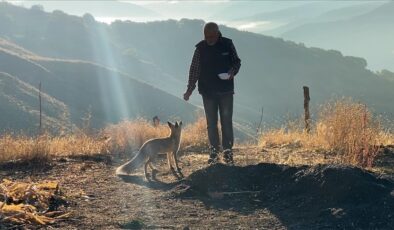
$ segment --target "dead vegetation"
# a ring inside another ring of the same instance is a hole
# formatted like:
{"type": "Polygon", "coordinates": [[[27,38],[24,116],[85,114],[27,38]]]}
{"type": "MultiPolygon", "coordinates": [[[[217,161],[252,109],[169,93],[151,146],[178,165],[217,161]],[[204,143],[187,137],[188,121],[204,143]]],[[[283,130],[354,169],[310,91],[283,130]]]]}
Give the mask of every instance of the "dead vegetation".
{"type": "Polygon", "coordinates": [[[6,226],[21,227],[29,228],[29,226],[44,225],[53,224],[57,221],[62,220],[70,216],[70,212],[58,210],[58,206],[66,204],[65,199],[60,194],[59,184],[55,181],[46,181],[39,183],[16,182],[5,179],[0,184],[0,189],[1,193],[0,202],[0,222],[6,226]]]}
{"type": "MultiPolygon", "coordinates": [[[[156,126],[153,125],[145,119],[141,118],[131,121],[123,121],[117,124],[111,125],[107,127],[103,130],[103,135],[111,139],[110,146],[111,152],[118,153],[124,153],[137,151],[144,142],[151,138],[164,137],[169,135],[170,131],[166,122],[156,126]]],[[[191,124],[186,124],[182,132],[182,137],[181,148],[205,146],[207,142],[206,125],[205,118],[201,117],[197,119],[197,121],[191,124]]]]}
{"type": "Polygon", "coordinates": [[[64,136],[53,136],[49,134],[45,134],[35,137],[31,137],[23,135],[14,136],[7,134],[0,137],[0,158],[0,162],[15,161],[23,161],[37,163],[47,161],[54,157],[80,155],[90,155],[104,153],[108,151],[107,144],[108,146],[107,140],[99,137],[90,136],[83,134],[76,134],[64,136]]]}
{"type": "MultiPolygon", "coordinates": [[[[143,143],[149,139],[168,136],[170,131],[166,122],[155,127],[147,119],[139,118],[135,120],[123,121],[117,124],[111,125],[96,133],[79,131],[73,134],[55,136],[47,133],[33,137],[25,135],[17,135],[5,134],[0,137],[0,162],[15,161],[38,162],[45,162],[54,157],[74,156],[83,155],[110,154],[120,155],[129,154],[138,150],[143,143]]],[[[186,124],[183,130],[181,148],[197,148],[205,146],[207,142],[206,126],[205,119],[201,117],[195,122],[191,124],[186,124]]]]}
{"type": "Polygon", "coordinates": [[[290,146],[310,150],[316,150],[327,153],[335,153],[337,161],[336,163],[349,164],[364,167],[371,167],[376,157],[380,147],[394,144],[394,138],[393,134],[383,128],[380,119],[372,115],[371,111],[363,104],[357,103],[350,99],[344,99],[337,101],[328,103],[321,108],[318,119],[313,126],[310,132],[306,132],[303,125],[300,121],[293,121],[288,123],[285,127],[278,129],[270,130],[262,134],[259,141],[259,145],[263,147],[282,146],[290,146]]]}
{"type": "MultiPolygon", "coordinates": [[[[382,127],[380,119],[372,115],[366,106],[348,99],[328,103],[321,108],[318,118],[313,124],[310,133],[306,132],[301,121],[292,121],[282,128],[265,131],[260,137],[258,146],[266,148],[275,147],[289,147],[306,151],[314,151],[330,154],[335,153],[335,163],[350,164],[365,167],[372,166],[380,146],[394,145],[394,134],[382,127]]],[[[16,136],[9,134],[0,135],[0,162],[15,161],[44,162],[54,157],[82,155],[110,154],[121,155],[130,154],[138,150],[145,141],[152,138],[163,137],[169,135],[169,130],[166,123],[155,126],[146,119],[139,118],[135,120],[123,121],[117,124],[110,125],[96,133],[79,131],[77,133],[57,136],[45,134],[34,137],[23,135],[16,136]]],[[[186,124],[183,130],[182,137],[181,149],[204,149],[207,145],[206,121],[204,117],[200,117],[197,121],[191,124],[186,124]]]]}
{"type": "MultiPolygon", "coordinates": [[[[335,163],[355,165],[363,167],[371,167],[381,146],[394,145],[394,134],[388,130],[384,129],[379,118],[372,115],[371,111],[363,104],[357,103],[350,99],[344,99],[328,103],[320,109],[318,120],[313,122],[311,131],[307,133],[301,121],[290,121],[282,128],[269,130],[261,134],[258,145],[265,148],[274,147],[290,147],[307,151],[316,151],[328,154],[335,153],[335,163]]],[[[169,135],[169,130],[166,123],[155,126],[146,119],[139,118],[135,120],[123,121],[117,124],[110,125],[95,133],[79,131],[77,133],[57,136],[45,134],[34,137],[23,135],[16,136],[9,134],[0,135],[0,162],[15,161],[44,162],[54,157],[82,155],[111,154],[119,155],[130,154],[138,150],[145,141],[152,138],[163,137],[169,135]]],[[[182,137],[181,149],[204,149],[207,145],[206,121],[204,117],[200,117],[197,121],[191,124],[186,124],[183,130],[182,137]]]]}

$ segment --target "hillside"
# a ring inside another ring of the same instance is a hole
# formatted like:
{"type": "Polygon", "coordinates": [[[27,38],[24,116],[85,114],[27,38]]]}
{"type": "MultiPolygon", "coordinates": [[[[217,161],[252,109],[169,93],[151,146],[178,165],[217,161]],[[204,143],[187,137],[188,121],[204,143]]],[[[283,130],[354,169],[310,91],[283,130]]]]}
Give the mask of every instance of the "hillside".
{"type": "Polygon", "coordinates": [[[245,2],[239,1],[230,1],[223,9],[219,10],[212,15],[209,19],[216,20],[232,20],[250,16],[250,15],[254,15],[267,12],[281,10],[291,7],[299,6],[304,4],[303,2],[295,1],[289,1],[285,2],[279,1],[280,2],[270,1],[249,1],[247,5],[245,2]]]}
{"type": "Polygon", "coordinates": [[[366,13],[383,4],[383,2],[379,1],[372,2],[370,1],[313,1],[309,2],[303,2],[303,4],[283,9],[260,13],[238,19],[239,21],[248,22],[267,22],[259,26],[249,29],[253,32],[279,37],[284,33],[299,26],[309,23],[327,22],[347,19],[366,13]]]}
{"type": "Polygon", "coordinates": [[[368,68],[378,70],[383,69],[394,70],[393,57],[394,59],[394,49],[391,44],[394,38],[394,34],[392,28],[392,22],[394,19],[394,2],[390,1],[381,6],[363,14],[347,19],[337,20],[329,22],[313,23],[308,23],[295,28],[282,34],[282,37],[304,43],[308,46],[312,46],[321,47],[329,49],[337,49],[342,51],[347,55],[362,56],[368,60],[368,68]]]}
{"type": "Polygon", "coordinates": [[[1,129],[14,130],[24,129],[26,131],[30,130],[32,126],[36,128],[38,121],[38,95],[37,88],[40,81],[45,95],[43,102],[44,120],[51,128],[66,126],[70,128],[72,124],[81,125],[83,117],[91,113],[91,125],[96,128],[102,127],[108,123],[115,123],[128,118],[134,118],[141,116],[148,118],[158,115],[162,119],[182,119],[187,122],[195,119],[197,108],[181,100],[158,89],[134,79],[127,75],[90,62],[75,60],[66,60],[46,58],[35,54],[14,44],[3,40],[0,47],[0,70],[4,72],[2,76],[2,89],[0,95],[5,103],[1,129]],[[63,114],[67,114],[67,122],[62,118],[63,114]],[[12,47],[10,52],[6,47],[12,47]]]}
{"type": "MultiPolygon", "coordinates": [[[[1,19],[9,22],[0,24],[0,35],[37,54],[54,58],[76,59],[96,63],[119,71],[154,86],[180,98],[186,87],[188,71],[195,44],[202,38],[201,29],[204,22],[200,20],[171,20],[159,22],[143,23],[117,21],[109,25],[99,23],[89,16],[80,17],[70,16],[59,11],[53,13],[39,12],[2,3],[0,7],[1,19]]],[[[271,125],[274,121],[282,122],[288,116],[297,116],[302,114],[302,86],[307,85],[311,87],[312,109],[314,112],[318,105],[334,97],[349,96],[366,103],[377,112],[393,117],[394,109],[391,105],[391,100],[394,96],[392,81],[388,81],[367,69],[367,63],[363,58],[343,56],[339,51],[308,48],[303,45],[277,38],[242,31],[222,26],[223,35],[233,39],[242,60],[242,68],[236,79],[235,120],[247,123],[252,123],[260,118],[261,106],[264,106],[264,121],[271,125]]],[[[196,91],[190,102],[201,106],[201,100],[196,91]]]]}
{"type": "MultiPolygon", "coordinates": [[[[0,102],[1,106],[0,111],[1,117],[0,130],[4,130],[16,132],[22,130],[29,133],[37,133],[39,126],[39,106],[38,95],[39,93],[37,88],[29,84],[24,82],[13,76],[6,73],[0,72],[0,102]]],[[[44,93],[42,94],[43,114],[43,127],[50,127],[56,129],[57,131],[71,129],[71,124],[69,118],[69,114],[68,107],[60,101],[44,93]]]]}

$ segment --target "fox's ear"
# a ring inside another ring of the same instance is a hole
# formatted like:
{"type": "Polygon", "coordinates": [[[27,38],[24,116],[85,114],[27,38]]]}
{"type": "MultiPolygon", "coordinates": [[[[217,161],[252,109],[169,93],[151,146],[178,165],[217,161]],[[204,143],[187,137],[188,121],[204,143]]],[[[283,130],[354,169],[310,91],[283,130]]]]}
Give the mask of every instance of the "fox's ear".
{"type": "Polygon", "coordinates": [[[179,125],[182,126],[182,121],[180,121],[179,125]]]}
{"type": "Polygon", "coordinates": [[[171,122],[167,121],[169,127],[172,128],[173,126],[173,124],[171,122]]]}
{"type": "Polygon", "coordinates": [[[177,121],[176,120],[175,124],[176,129],[179,125],[177,121]]]}

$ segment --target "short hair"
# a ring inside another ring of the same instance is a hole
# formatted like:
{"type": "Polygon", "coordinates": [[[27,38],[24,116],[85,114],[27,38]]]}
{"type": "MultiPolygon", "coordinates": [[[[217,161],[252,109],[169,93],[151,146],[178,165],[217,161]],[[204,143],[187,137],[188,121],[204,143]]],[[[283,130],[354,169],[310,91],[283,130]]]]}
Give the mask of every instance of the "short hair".
{"type": "Polygon", "coordinates": [[[204,32],[208,32],[206,31],[213,32],[219,32],[219,26],[214,22],[209,22],[205,24],[204,27],[204,32]]]}

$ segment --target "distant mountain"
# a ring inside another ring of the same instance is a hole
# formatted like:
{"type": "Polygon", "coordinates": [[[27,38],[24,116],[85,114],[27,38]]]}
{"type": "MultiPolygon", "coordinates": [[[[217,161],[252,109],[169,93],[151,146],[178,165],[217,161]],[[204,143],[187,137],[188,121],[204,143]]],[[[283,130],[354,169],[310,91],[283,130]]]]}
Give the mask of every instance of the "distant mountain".
{"type": "MultiPolygon", "coordinates": [[[[229,1],[144,1],[143,7],[155,11],[153,12],[158,12],[163,15],[163,19],[179,19],[184,17],[189,18],[206,18],[212,15],[213,13],[221,10],[227,6],[233,4],[229,1]]],[[[138,2],[142,4],[142,1],[138,2]]],[[[246,1],[245,4],[249,4],[246,1]]]]}
{"type": "Polygon", "coordinates": [[[373,10],[387,2],[388,1],[361,1],[357,4],[354,4],[344,7],[331,10],[324,13],[313,19],[314,20],[322,22],[325,21],[334,21],[348,19],[364,14],[373,10]]]}
{"type": "Polygon", "coordinates": [[[261,26],[261,28],[253,28],[253,32],[256,32],[268,35],[278,36],[287,31],[307,23],[326,22],[347,19],[370,11],[384,3],[380,1],[361,1],[357,2],[353,1],[310,1],[304,4],[273,11],[261,13],[243,18],[238,20],[249,22],[253,22],[266,21],[278,25],[283,25],[281,26],[277,26],[273,29],[267,29],[265,25],[261,26]]]}
{"type": "Polygon", "coordinates": [[[393,24],[394,18],[394,2],[390,1],[383,5],[369,12],[347,19],[328,22],[304,24],[282,34],[283,38],[305,43],[308,46],[314,46],[329,49],[337,49],[348,55],[360,56],[365,57],[368,61],[368,67],[376,70],[385,69],[394,70],[394,48],[393,44],[394,36],[393,24]]]}
{"type": "Polygon", "coordinates": [[[53,59],[35,55],[16,45],[2,40],[0,44],[8,44],[0,47],[0,53],[1,87],[0,96],[2,103],[2,115],[0,123],[0,130],[6,129],[32,131],[32,127],[37,127],[38,119],[38,83],[42,83],[43,93],[43,110],[45,126],[52,129],[69,129],[75,124],[80,126],[83,118],[88,113],[92,114],[91,126],[97,128],[102,127],[106,124],[118,122],[123,119],[142,117],[148,118],[158,114],[161,119],[182,119],[187,122],[193,121],[197,115],[198,108],[186,103],[179,99],[147,84],[138,81],[123,73],[86,61],[53,59]],[[7,46],[12,47],[11,51],[5,50],[7,46]],[[28,56],[24,56],[27,52],[28,56]]]}
{"type": "MultiPolygon", "coordinates": [[[[152,103],[151,113],[158,113],[160,107],[166,107],[166,111],[179,111],[182,117],[189,117],[196,110],[194,106],[187,107],[179,101],[186,87],[189,67],[195,46],[202,38],[203,20],[173,20],[146,23],[126,22],[115,22],[110,25],[99,23],[89,16],[79,17],[71,16],[60,12],[48,13],[21,8],[6,4],[0,4],[0,36],[40,55],[61,60],[39,60],[34,63],[48,70],[62,80],[69,79],[69,88],[56,98],[67,104],[73,104],[70,108],[71,117],[74,121],[81,113],[72,112],[86,110],[92,100],[81,98],[82,105],[78,104],[79,97],[73,95],[80,91],[91,90],[94,98],[102,100],[109,97],[122,108],[122,100],[117,100],[120,91],[115,89],[117,85],[127,86],[127,78],[140,80],[178,97],[170,102],[175,106],[167,109],[168,103],[159,103],[157,97],[152,103]],[[104,76],[121,76],[121,83],[114,83],[104,76]],[[99,93],[104,91],[103,84],[111,89],[105,98],[99,93]],[[62,59],[77,59],[76,64],[62,59]],[[84,79],[91,79],[89,84],[84,83],[84,79]],[[100,85],[102,79],[109,80],[100,85]]],[[[363,58],[344,56],[338,51],[315,48],[308,48],[303,45],[280,39],[221,26],[223,35],[232,38],[242,60],[241,72],[236,76],[235,113],[234,119],[238,122],[251,124],[259,120],[262,106],[264,106],[264,121],[271,125],[276,121],[281,122],[289,116],[298,116],[302,114],[303,106],[302,85],[310,86],[312,111],[314,115],[318,105],[334,97],[350,96],[369,105],[379,113],[384,113],[394,118],[394,109],[391,105],[394,97],[394,83],[367,69],[367,63],[363,58]]],[[[145,104],[145,95],[156,94],[151,90],[137,96],[128,95],[124,98],[137,98],[140,103],[145,104]]],[[[95,109],[103,108],[95,114],[105,114],[105,103],[95,103],[95,109]]],[[[201,106],[201,100],[196,91],[190,102],[201,106]]],[[[99,120],[114,121],[111,117],[99,120]]],[[[175,98],[163,93],[163,97],[175,98]]],[[[56,92],[48,92],[51,96],[56,92]]]]}
{"type": "Polygon", "coordinates": [[[216,21],[219,20],[226,20],[226,21],[239,19],[240,18],[245,18],[251,15],[255,15],[261,13],[271,12],[297,6],[304,5],[310,1],[246,1],[248,2],[242,1],[230,1],[223,9],[219,10],[209,18],[216,21]]]}
{"type": "Polygon", "coordinates": [[[381,70],[383,71],[379,71],[377,72],[378,76],[390,81],[394,82],[394,73],[387,70],[381,70]]]}

